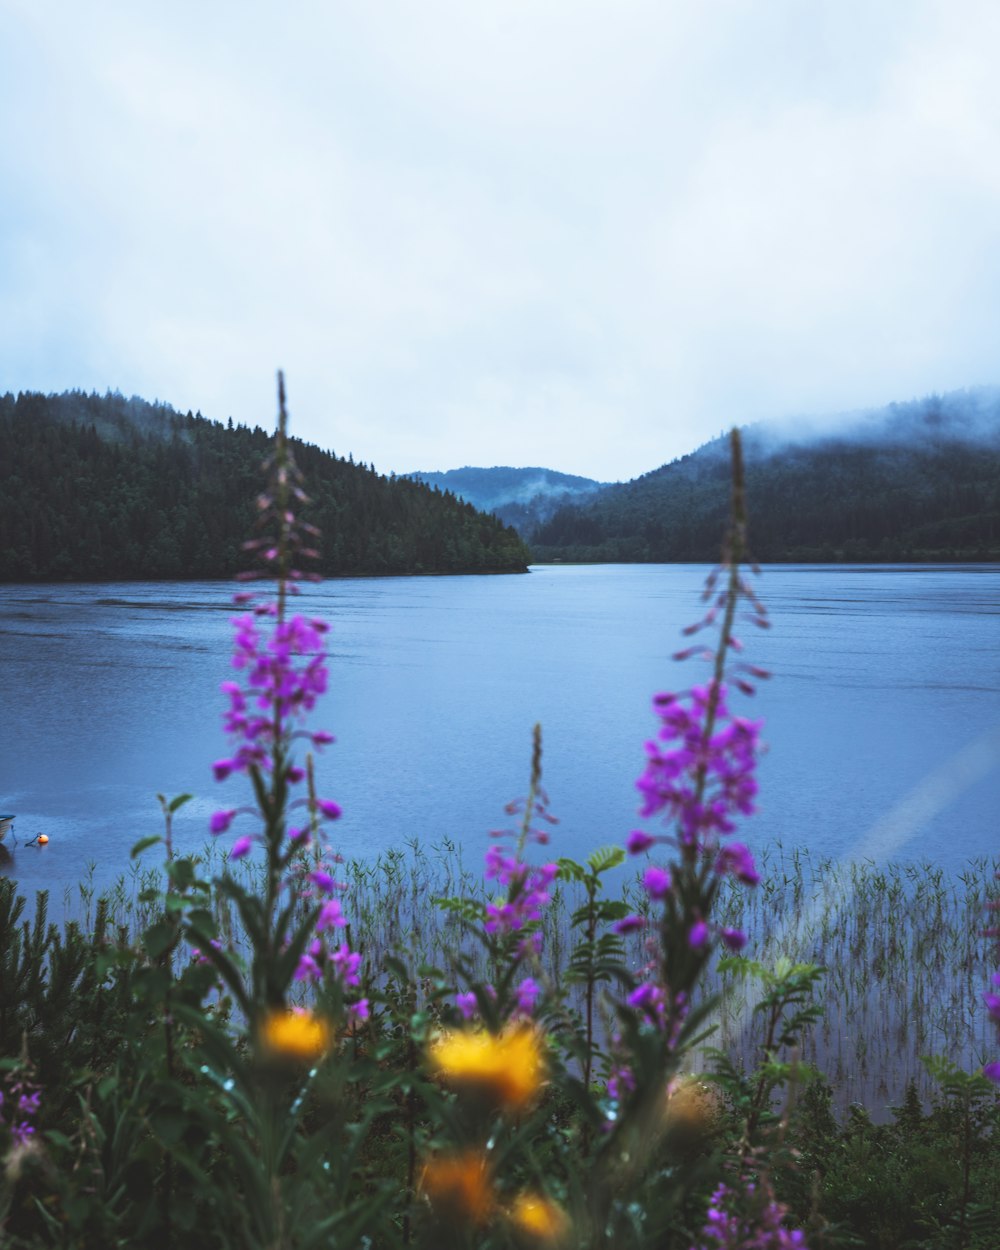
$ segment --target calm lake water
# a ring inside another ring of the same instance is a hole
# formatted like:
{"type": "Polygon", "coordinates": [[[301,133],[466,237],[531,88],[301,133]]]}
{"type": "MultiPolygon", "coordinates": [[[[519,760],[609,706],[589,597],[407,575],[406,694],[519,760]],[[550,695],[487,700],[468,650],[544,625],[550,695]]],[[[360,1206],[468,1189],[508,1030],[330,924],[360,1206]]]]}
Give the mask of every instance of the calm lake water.
{"type": "MultiPolygon", "coordinates": [[[[312,721],[339,739],[319,760],[321,794],[338,800],[346,812],[336,831],[344,855],[368,855],[412,840],[460,845],[467,865],[478,865],[491,829],[504,826],[503,805],[527,788],[532,724],[543,723],[545,782],[557,817],[551,853],[581,856],[597,845],[620,840],[637,824],[634,784],[653,725],[650,696],[702,677],[704,665],[672,663],[682,627],[697,617],[705,566],[543,566],[524,576],[333,580],[309,592],[302,605],[332,622],[331,689],[312,721]]],[[[771,566],[757,582],[774,624],[770,632],[744,631],[748,658],[773,670],[775,677],[739,709],[765,719],[769,752],[762,765],[760,810],[743,831],[751,845],[803,843],[818,853],[929,858],[956,872],[968,857],[1000,852],[1000,565],[929,567],[771,566]]],[[[3,716],[0,811],[16,813],[19,840],[47,832],[48,847],[17,849],[12,872],[28,890],[75,884],[91,860],[101,881],[127,868],[133,842],[162,828],[156,793],[196,795],[178,817],[175,838],[182,847],[201,847],[213,808],[238,804],[244,782],[214,783],[209,764],[225,752],[218,685],[229,676],[231,583],[0,586],[0,704],[3,716]]]]}

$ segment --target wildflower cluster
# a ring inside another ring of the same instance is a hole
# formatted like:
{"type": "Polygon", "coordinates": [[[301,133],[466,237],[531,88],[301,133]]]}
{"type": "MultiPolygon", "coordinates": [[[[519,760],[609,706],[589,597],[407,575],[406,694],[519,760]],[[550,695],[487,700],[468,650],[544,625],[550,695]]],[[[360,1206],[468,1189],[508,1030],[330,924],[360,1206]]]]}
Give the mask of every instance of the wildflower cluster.
{"type": "Polygon", "coordinates": [[[427,1051],[430,1070],[462,1100],[468,1135],[480,1143],[430,1156],[424,1167],[421,1188],[441,1226],[481,1228],[496,1218],[533,1239],[557,1244],[569,1230],[569,1218],[559,1204],[537,1190],[518,1189],[507,1204],[502,1200],[496,1173],[497,1116],[502,1118],[525,1114],[537,1100],[547,1078],[546,1042],[540,1030],[533,1024],[514,1020],[496,1034],[483,1029],[448,1031],[435,1039],[427,1051]]]}
{"type": "Polygon", "coordinates": [[[8,1131],[12,1145],[16,1148],[28,1146],[36,1132],[35,1120],[39,1112],[41,1100],[41,1088],[30,1080],[23,1068],[15,1069],[5,1089],[0,1089],[0,1122],[8,1131]]]}
{"type": "Polygon", "coordinates": [[[691,1250],[806,1250],[804,1233],[800,1230],[790,1230],[782,1223],[788,1216],[787,1208],[764,1189],[759,1192],[755,1182],[749,1181],[736,1190],[722,1182],[713,1193],[702,1232],[703,1243],[691,1250]]]}
{"type": "MultiPolygon", "coordinates": [[[[550,837],[547,827],[559,822],[549,811],[549,799],[541,783],[541,726],[534,726],[530,788],[526,797],[506,804],[505,812],[508,816],[521,815],[520,829],[491,830],[492,845],[486,851],[483,877],[503,888],[504,892],[487,902],[482,910],[480,938],[488,948],[492,964],[503,972],[500,997],[497,986],[487,981],[475,984],[471,989],[455,994],[455,1005],[467,1021],[479,1012],[483,996],[502,1013],[512,1004],[515,1015],[522,1018],[533,1015],[543,988],[533,975],[519,977],[524,963],[537,965],[542,946],[541,923],[544,909],[551,901],[551,888],[559,872],[558,863],[533,864],[525,858],[528,845],[547,845],[550,837]]],[[[456,906],[459,900],[443,900],[448,905],[456,906]]]]}
{"type": "MultiPolygon", "coordinates": [[[[260,565],[244,581],[270,575],[277,585],[273,596],[242,591],[233,598],[246,611],[233,618],[234,640],[232,666],[243,679],[225,681],[221,688],[229,702],[222,721],[234,747],[231,755],[214,763],[212,772],[218,782],[243,773],[251,782],[257,806],[218,809],[209,820],[212,835],[222,835],[240,816],[252,817],[257,829],[235,839],[229,858],[242,859],[258,844],[264,848],[267,864],[267,913],[273,915],[283,891],[289,903],[280,913],[274,940],[280,950],[296,950],[293,980],[318,986],[331,978],[344,992],[359,987],[361,957],[344,938],[348,923],[339,898],[345,887],[333,874],[339,859],[326,844],[325,826],[342,815],[339,803],[316,795],[311,753],[300,763],[293,752],[297,740],[318,751],[335,740],[327,730],[306,729],[304,721],[328,686],[326,638],[329,628],[324,620],[288,612],[288,597],[300,594],[300,582],[320,580],[297,566],[304,559],[318,559],[318,552],[309,544],[319,530],[298,520],[294,506],[308,502],[287,436],[283,380],[279,375],[279,424],[273,454],[265,466],[270,486],[257,500],[259,536],[244,544],[260,565]],[[307,922],[294,933],[290,926],[295,907],[307,909],[307,922]]],[[[362,998],[348,1008],[355,1021],[368,1018],[368,1002],[362,998]]],[[[273,985],[267,995],[271,1001],[283,998],[284,989],[273,985]]]]}
{"type": "Polygon", "coordinates": [[[537,1095],[544,1079],[545,1065],[542,1037],[537,1029],[528,1024],[514,1024],[496,1035],[484,1030],[458,1030],[443,1034],[430,1046],[429,1059],[432,1068],[445,1082],[453,1087],[482,1096],[498,1107],[515,1110],[528,1106],[537,1095]]]}
{"type": "Polygon", "coordinates": [[[704,849],[713,845],[719,836],[735,831],[734,815],[752,815],[758,786],[754,776],[761,723],[730,715],[726,702],[727,692],[724,684],[714,682],[692,688],[686,700],[670,692],[656,695],[653,706],[662,724],[656,739],[646,743],[647,765],[636,785],[643,797],[642,818],[659,815],[676,823],[680,844],[704,849]]]}
{"type": "MultiPolygon", "coordinates": [[[[649,902],[661,908],[658,939],[648,942],[649,957],[641,981],[628,996],[627,1004],[666,1035],[669,1047],[674,1047],[691,1005],[690,990],[717,940],[731,951],[740,951],[747,941],[742,931],[713,923],[710,915],[721,881],[727,876],[753,887],[760,879],[748,846],[728,840],[740,816],[752,815],[758,786],[755,775],[762,724],[731,713],[726,676],[744,693],[754,692],[749,677],[764,678],[767,671],[730,658],[744,649],[733,633],[738,605],[748,603],[752,621],[766,627],[766,612],[740,570],[746,543],[741,448],[736,431],[732,439],[734,476],[733,521],[723,564],[710,574],[702,599],[710,606],[702,619],[684,630],[689,635],[719,624],[717,647],[693,646],[676,654],[678,660],[697,654],[713,663],[709,682],[695,685],[685,694],[659,693],[652,703],[661,725],[655,738],[646,743],[646,767],[636,784],[642,797],[641,816],[662,818],[668,828],[661,835],[634,829],[625,842],[630,855],[639,855],[662,845],[673,848],[677,856],[669,866],[650,864],[641,878],[649,902]],[[666,967],[664,953],[681,947],[692,956],[680,966],[666,967]]],[[[625,933],[646,927],[646,917],[631,914],[618,922],[618,932],[625,933]]],[[[613,1075],[616,1092],[629,1082],[624,1068],[618,1064],[613,1075]]]]}

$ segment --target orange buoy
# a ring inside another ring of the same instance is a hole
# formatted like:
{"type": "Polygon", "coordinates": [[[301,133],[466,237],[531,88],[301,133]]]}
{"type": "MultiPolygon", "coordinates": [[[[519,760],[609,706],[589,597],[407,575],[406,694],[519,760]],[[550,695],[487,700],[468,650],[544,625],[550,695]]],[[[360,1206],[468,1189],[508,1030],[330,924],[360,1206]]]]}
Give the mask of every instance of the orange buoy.
{"type": "Polygon", "coordinates": [[[43,833],[39,834],[37,840],[39,844],[47,844],[49,840],[48,836],[43,833]]]}

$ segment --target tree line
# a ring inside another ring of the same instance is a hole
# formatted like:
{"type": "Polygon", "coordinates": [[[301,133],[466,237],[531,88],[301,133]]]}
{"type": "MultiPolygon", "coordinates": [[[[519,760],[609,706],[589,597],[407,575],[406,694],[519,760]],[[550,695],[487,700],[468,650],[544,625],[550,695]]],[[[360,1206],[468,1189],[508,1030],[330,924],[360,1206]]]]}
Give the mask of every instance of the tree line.
{"type": "MultiPolygon", "coordinates": [[[[206,578],[229,577],[249,565],[241,544],[252,534],[262,463],[271,449],[271,435],[262,429],[222,423],[135,398],[68,392],[58,395],[28,393],[0,395],[0,462],[4,467],[0,503],[0,581],[206,578]]],[[[328,575],[493,572],[525,571],[529,552],[515,532],[452,495],[403,478],[396,479],[312,445],[291,440],[311,501],[302,515],[322,530],[320,571],[328,575]]]]}
{"type": "MultiPolygon", "coordinates": [[[[899,427],[859,438],[831,436],[811,443],[789,443],[777,448],[751,430],[746,433],[746,484],[750,510],[750,545],[756,559],[767,562],[823,562],[1000,561],[1000,419],[991,438],[969,439],[965,430],[952,428],[946,418],[929,421],[926,409],[908,422],[912,438],[901,438],[899,427]]],[[[535,560],[650,562],[716,561],[719,557],[718,537],[724,518],[724,484],[728,470],[724,441],[718,440],[625,485],[608,487],[591,501],[562,509],[532,533],[531,544],[535,560]]]]}

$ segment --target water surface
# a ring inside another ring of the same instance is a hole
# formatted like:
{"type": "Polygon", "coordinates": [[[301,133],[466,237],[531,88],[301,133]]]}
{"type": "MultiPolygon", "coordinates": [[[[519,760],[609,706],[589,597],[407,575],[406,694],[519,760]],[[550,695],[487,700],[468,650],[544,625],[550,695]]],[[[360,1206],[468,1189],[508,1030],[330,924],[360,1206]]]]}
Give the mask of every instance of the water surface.
{"type": "MultiPolygon", "coordinates": [[[[578,857],[636,827],[634,780],[642,766],[642,743],[655,726],[648,706],[653,692],[684,687],[705,674],[704,666],[671,662],[683,626],[697,617],[705,566],[536,566],[529,575],[334,580],[310,591],[304,606],[332,622],[331,689],[312,721],[338,735],[319,762],[321,793],[344,805],[337,838],[345,855],[366,855],[413,840],[461,846],[467,864],[478,864],[490,830],[504,825],[503,805],[527,789],[532,724],[543,723],[545,781],[556,816],[552,851],[578,857]]],[[[770,632],[744,631],[748,657],[775,674],[741,710],[765,718],[769,752],[761,767],[761,812],[744,829],[752,846],[780,840],[839,856],[857,849],[880,821],[953,760],[959,778],[942,808],[916,820],[894,854],[958,869],[969,856],[1000,852],[1000,772],[962,779],[962,752],[1000,726],[1000,565],[970,566],[770,566],[757,583],[774,623],[770,632]]],[[[225,753],[218,684],[229,676],[231,582],[0,586],[0,705],[3,715],[0,811],[17,812],[20,841],[46,831],[50,845],[16,851],[13,872],[27,889],[75,883],[90,860],[103,881],[126,868],[132,843],[162,828],[156,793],[196,795],[177,818],[176,839],[183,848],[203,845],[211,810],[240,801],[243,781],[213,782],[210,763],[225,753]]]]}

